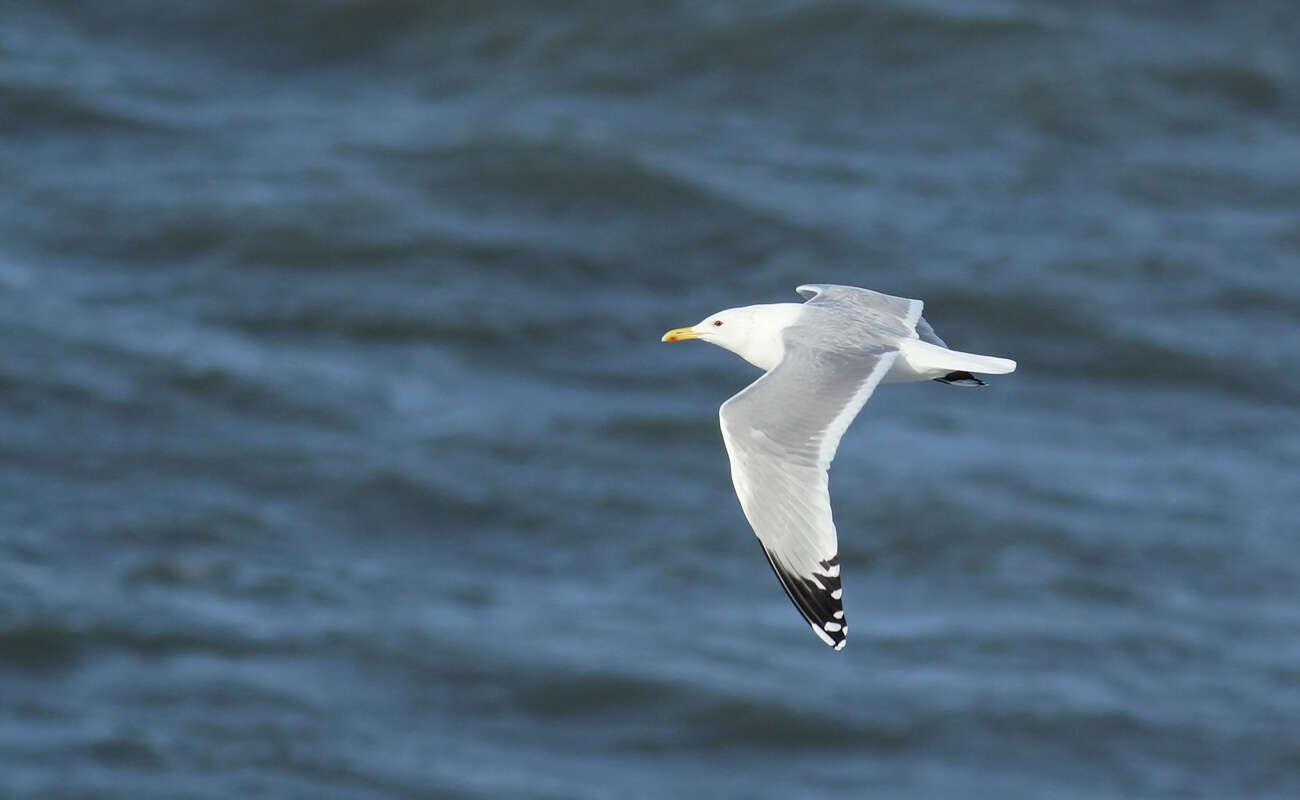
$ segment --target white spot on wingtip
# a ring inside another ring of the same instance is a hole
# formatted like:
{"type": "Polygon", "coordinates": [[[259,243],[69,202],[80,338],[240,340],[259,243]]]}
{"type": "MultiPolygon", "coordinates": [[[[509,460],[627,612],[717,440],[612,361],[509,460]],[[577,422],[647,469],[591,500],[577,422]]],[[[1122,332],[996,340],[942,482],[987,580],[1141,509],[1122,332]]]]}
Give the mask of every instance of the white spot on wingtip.
{"type": "Polygon", "coordinates": [[[833,613],[833,616],[837,619],[844,619],[844,613],[842,610],[838,610],[833,613]]]}
{"type": "Polygon", "coordinates": [[[836,563],[832,564],[828,570],[827,575],[832,578],[840,576],[840,565],[836,563]]]}
{"type": "Polygon", "coordinates": [[[810,622],[810,627],[818,637],[828,645],[835,647],[836,643],[834,639],[817,625],[810,622]]]}
{"type": "Polygon", "coordinates": [[[836,589],[831,592],[832,599],[838,600],[842,598],[842,589],[836,589]]]}
{"type": "Polygon", "coordinates": [[[823,624],[824,629],[829,632],[837,632],[841,630],[843,626],[839,623],[831,621],[828,621],[823,624]]]}
{"type": "Polygon", "coordinates": [[[846,639],[843,639],[834,645],[834,650],[838,651],[843,649],[846,643],[846,639]]]}

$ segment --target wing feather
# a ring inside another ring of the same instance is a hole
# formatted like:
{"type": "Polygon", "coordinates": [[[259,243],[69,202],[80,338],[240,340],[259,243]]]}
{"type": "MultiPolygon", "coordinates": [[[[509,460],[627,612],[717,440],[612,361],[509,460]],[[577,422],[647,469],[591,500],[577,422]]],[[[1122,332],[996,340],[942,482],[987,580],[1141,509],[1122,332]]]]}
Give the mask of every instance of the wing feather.
{"type": "Polygon", "coordinates": [[[907,337],[915,337],[917,323],[921,319],[924,303],[920,300],[895,296],[856,287],[827,284],[807,284],[796,287],[796,292],[806,299],[806,305],[835,305],[844,313],[851,314],[873,325],[882,333],[907,337]]]}
{"type": "Polygon", "coordinates": [[[898,355],[896,349],[883,346],[862,350],[834,351],[809,348],[787,341],[783,362],[723,404],[720,410],[721,427],[731,466],[733,482],[744,512],[786,593],[819,637],[836,649],[843,648],[847,632],[843,609],[836,531],[829,501],[828,470],[843,434],[898,355]]]}

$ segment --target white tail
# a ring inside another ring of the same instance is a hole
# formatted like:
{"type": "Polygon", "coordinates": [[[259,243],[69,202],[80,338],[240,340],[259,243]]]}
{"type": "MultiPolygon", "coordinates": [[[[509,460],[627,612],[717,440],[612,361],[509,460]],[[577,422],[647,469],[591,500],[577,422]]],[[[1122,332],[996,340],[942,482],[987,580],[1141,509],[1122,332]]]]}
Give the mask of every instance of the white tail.
{"type": "Polygon", "coordinates": [[[915,339],[909,339],[900,343],[900,364],[895,365],[893,372],[899,373],[895,379],[908,380],[906,373],[914,373],[914,379],[927,379],[941,376],[953,371],[962,371],[985,374],[1006,374],[1016,370],[1016,362],[1009,359],[957,351],[915,339]]]}

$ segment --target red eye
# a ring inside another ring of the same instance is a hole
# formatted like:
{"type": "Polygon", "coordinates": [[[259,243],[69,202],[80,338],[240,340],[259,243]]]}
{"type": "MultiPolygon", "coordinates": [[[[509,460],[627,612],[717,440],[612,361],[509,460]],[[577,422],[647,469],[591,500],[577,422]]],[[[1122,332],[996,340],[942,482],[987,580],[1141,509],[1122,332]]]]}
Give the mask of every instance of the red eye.
{"type": "Polygon", "coordinates": [[[719,327],[723,325],[723,321],[719,320],[718,320],[713,323],[714,328],[715,327],[719,327]]]}

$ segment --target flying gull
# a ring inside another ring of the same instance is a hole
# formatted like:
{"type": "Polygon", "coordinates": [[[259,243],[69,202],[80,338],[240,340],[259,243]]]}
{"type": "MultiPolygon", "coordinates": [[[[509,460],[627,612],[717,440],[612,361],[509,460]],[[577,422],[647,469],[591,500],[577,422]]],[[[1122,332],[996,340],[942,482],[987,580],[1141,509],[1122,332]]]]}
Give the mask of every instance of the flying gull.
{"type": "Polygon", "coordinates": [[[828,470],[843,434],[879,383],[932,380],[959,386],[984,386],[973,373],[1006,374],[1017,368],[1013,360],[951,350],[922,316],[923,302],[849,286],[810,284],[795,288],[806,302],[756,305],[718,311],[694,326],[667,331],[661,341],[702,340],[732,351],[766,373],[722,404],[718,415],[739,502],[783,588],[818,637],[838,651],[845,645],[848,630],[843,609],[837,538],[828,494],[828,470]]]}

